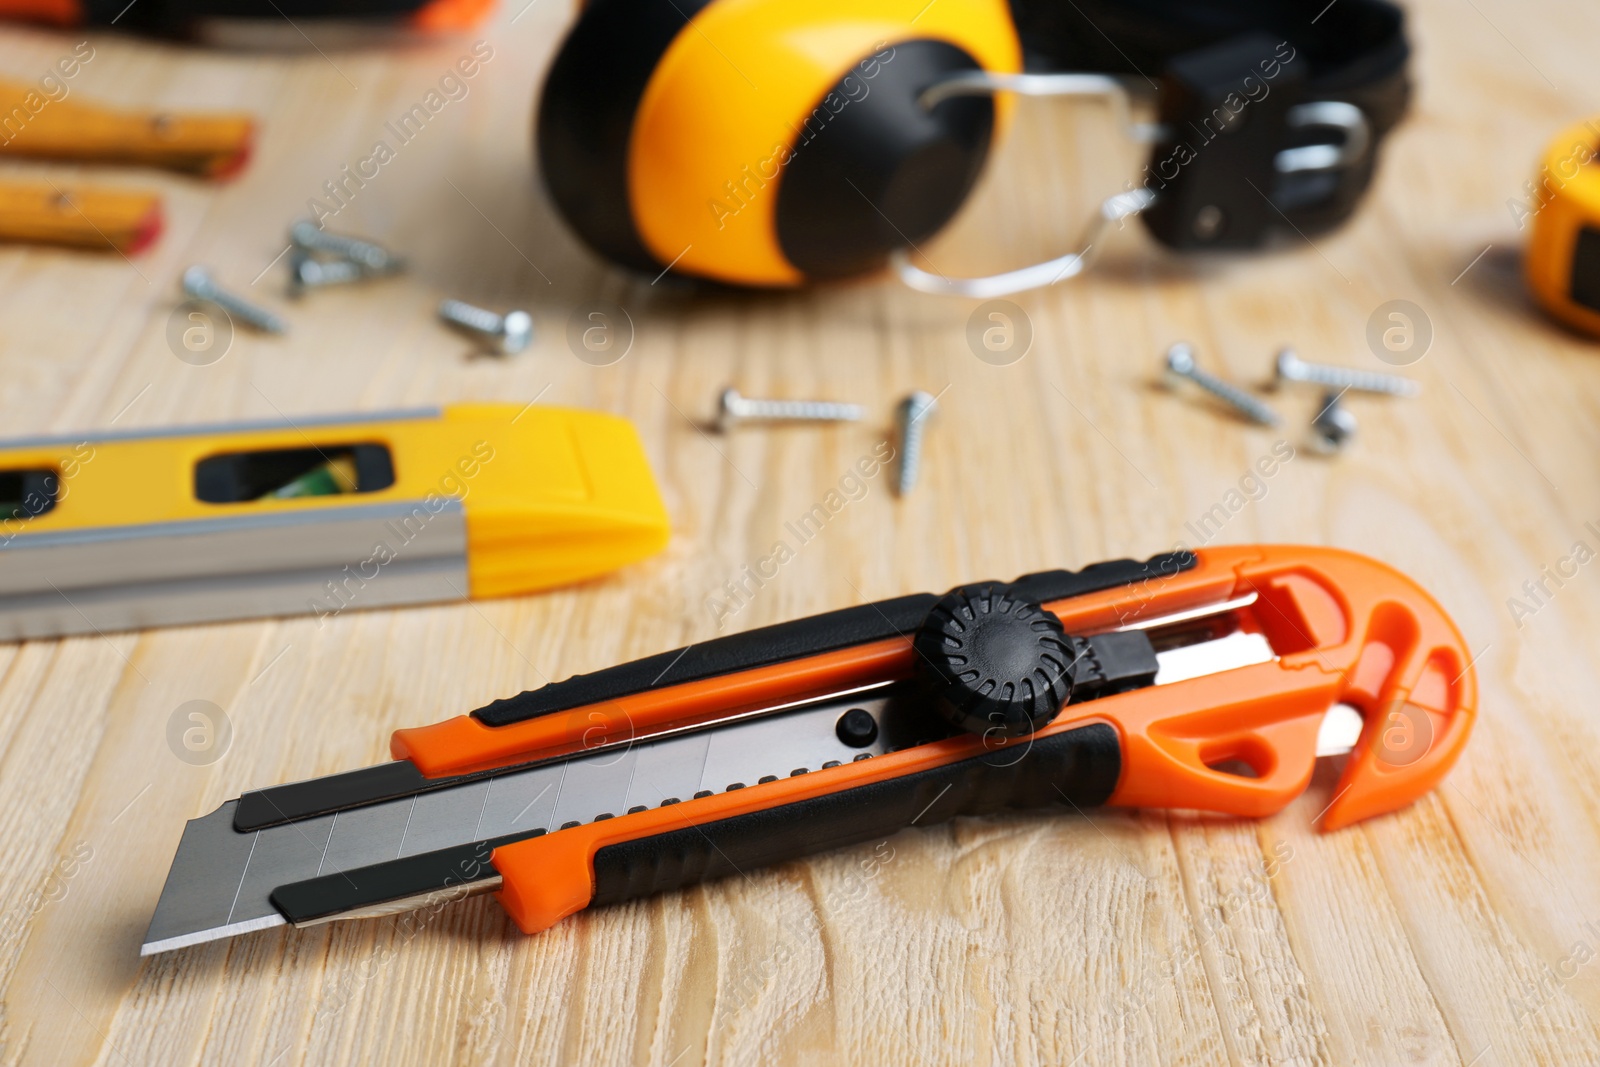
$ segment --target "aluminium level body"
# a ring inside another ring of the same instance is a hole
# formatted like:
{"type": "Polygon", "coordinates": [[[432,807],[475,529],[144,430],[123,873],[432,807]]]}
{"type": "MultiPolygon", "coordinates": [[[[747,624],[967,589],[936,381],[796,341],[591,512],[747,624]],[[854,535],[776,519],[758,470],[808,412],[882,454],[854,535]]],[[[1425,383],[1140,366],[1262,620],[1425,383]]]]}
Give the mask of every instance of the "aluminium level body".
{"type": "Polygon", "coordinates": [[[307,614],[525,593],[603,574],[658,551],[669,537],[666,513],[636,433],[628,421],[604,414],[537,406],[475,404],[314,420],[244,423],[0,442],[0,446],[0,641],[256,617],[307,614]],[[331,464],[348,473],[345,491],[284,495],[331,464]]]}

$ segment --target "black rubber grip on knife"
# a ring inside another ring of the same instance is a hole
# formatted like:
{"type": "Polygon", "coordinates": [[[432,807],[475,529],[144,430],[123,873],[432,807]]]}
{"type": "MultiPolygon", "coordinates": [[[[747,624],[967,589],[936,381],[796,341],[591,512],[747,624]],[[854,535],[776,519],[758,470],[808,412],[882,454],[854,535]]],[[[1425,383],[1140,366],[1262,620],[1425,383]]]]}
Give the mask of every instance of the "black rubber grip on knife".
{"type": "Polygon", "coordinates": [[[1060,805],[1087,808],[1104,803],[1114,791],[1122,768],[1117,730],[1104,723],[1089,725],[944,766],[746,814],[601,848],[594,857],[594,904],[610,904],[888,836],[910,826],[928,826],[959,816],[1060,805]]]}
{"type": "MultiPolygon", "coordinates": [[[[470,713],[486,726],[504,726],[665,686],[678,685],[893,637],[912,635],[939,597],[927,592],[861,605],[722,637],[560,681],[493,702],[470,713]]],[[[1093,564],[1079,571],[1053,570],[1023,576],[1014,583],[1039,603],[1064,599],[1112,588],[1170,577],[1195,566],[1198,559],[1189,551],[1159,554],[1146,561],[1119,560],[1093,564]]]]}
{"type": "Polygon", "coordinates": [[[365,908],[434,893],[470,892],[473,883],[497,876],[490,862],[494,848],[530,836],[524,834],[459,845],[281,885],[272,890],[268,898],[288,922],[297,924],[335,917],[365,908]]]}
{"type": "Polygon", "coordinates": [[[426,778],[414,764],[406,760],[395,760],[362,769],[245,792],[240,797],[234,814],[234,828],[240,832],[248,832],[327,813],[404,797],[457,785],[473,776],[426,778]]]}

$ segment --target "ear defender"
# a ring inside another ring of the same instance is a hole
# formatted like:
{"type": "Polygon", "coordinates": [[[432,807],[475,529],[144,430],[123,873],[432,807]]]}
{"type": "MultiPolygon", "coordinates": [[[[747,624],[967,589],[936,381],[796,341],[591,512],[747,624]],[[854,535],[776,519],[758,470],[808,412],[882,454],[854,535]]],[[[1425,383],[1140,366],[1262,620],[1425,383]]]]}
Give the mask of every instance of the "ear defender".
{"type": "Polygon", "coordinates": [[[895,252],[927,240],[951,219],[975,184],[1011,102],[1003,96],[961,95],[930,102],[922,97],[931,86],[967,72],[1012,75],[1021,71],[1021,50],[1005,0],[589,0],[550,70],[538,110],[536,138],[543,179],[559,210],[581,238],[605,258],[653,275],[667,270],[736,285],[784,287],[876,269],[895,252]]]}

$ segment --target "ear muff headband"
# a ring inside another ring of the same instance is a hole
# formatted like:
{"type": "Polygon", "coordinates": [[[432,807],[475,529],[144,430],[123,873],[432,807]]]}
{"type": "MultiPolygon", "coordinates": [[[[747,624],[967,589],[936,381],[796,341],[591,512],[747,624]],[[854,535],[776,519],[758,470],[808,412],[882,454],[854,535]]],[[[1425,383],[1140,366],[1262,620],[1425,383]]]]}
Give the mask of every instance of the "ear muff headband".
{"type": "Polygon", "coordinates": [[[1274,83],[1271,104],[1253,106],[1244,135],[1212,140],[1202,160],[1136,191],[1151,235],[1173,248],[1259,246],[1284,217],[1303,234],[1336,226],[1352,212],[1374,173],[1377,141],[1400,117],[1409,95],[1402,13],[1386,0],[1210,0],[1078,0],[1066,6],[1052,0],[910,0],[708,0],[591,0],[552,69],[540,109],[539,152],[552,197],[580,235],[605,256],[652,274],[666,269],[746,285],[784,285],[867,270],[934,232],[954,214],[977,177],[1009,98],[960,97],[918,107],[923,90],[955,76],[1017,73],[1019,27],[1034,66],[1163,75],[1161,121],[1177,143],[1156,144],[1147,177],[1205,127],[1264,45],[1301,57],[1274,83]]]}

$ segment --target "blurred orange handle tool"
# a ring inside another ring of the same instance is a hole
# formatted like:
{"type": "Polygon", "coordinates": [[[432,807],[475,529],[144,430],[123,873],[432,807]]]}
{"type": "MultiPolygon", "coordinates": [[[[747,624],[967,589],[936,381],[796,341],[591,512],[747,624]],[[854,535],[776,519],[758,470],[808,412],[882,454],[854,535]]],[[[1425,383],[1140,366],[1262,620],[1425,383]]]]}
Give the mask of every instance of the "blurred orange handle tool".
{"type": "Polygon", "coordinates": [[[163,221],[161,199],[155,194],[103,188],[67,188],[46,182],[0,182],[0,240],[100,249],[110,247],[125,254],[133,254],[149,244],[159,234],[163,221]]]}
{"type": "Polygon", "coordinates": [[[189,113],[116,109],[73,99],[47,100],[29,83],[0,80],[0,156],[154,166],[214,178],[228,177],[241,170],[251,154],[255,125],[252,116],[242,113],[189,113]]]}

